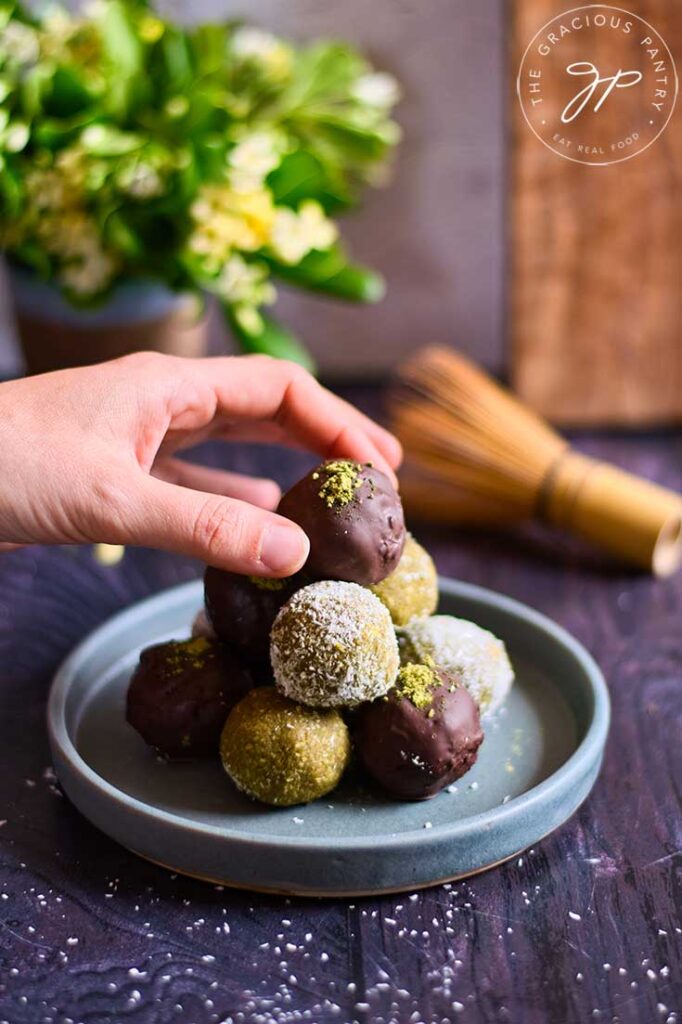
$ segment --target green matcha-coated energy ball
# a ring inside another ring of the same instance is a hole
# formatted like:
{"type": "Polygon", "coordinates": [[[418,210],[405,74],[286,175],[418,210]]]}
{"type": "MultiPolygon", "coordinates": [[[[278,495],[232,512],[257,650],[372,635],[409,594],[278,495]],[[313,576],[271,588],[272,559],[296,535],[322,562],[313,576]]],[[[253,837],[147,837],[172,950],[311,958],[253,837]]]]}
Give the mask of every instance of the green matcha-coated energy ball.
{"type": "Polygon", "coordinates": [[[393,684],[399,668],[398,647],[390,615],[387,609],[371,591],[355,583],[336,581],[321,581],[305,587],[295,593],[279,612],[271,631],[271,664],[278,689],[292,699],[314,707],[349,707],[383,696],[393,684]]]}
{"type": "Polygon", "coordinates": [[[369,588],[387,607],[395,626],[404,626],[413,618],[431,615],[435,611],[438,601],[438,587],[436,570],[431,555],[408,533],[400,561],[392,573],[376,584],[369,588]]]}
{"type": "Polygon", "coordinates": [[[262,687],[252,691],[230,713],[222,732],[220,750],[224,768],[237,787],[249,797],[271,805],[286,806],[310,802],[323,796],[339,783],[350,757],[350,742],[347,728],[339,712],[329,709],[317,710],[297,704],[282,695],[273,687],[262,687]]]}

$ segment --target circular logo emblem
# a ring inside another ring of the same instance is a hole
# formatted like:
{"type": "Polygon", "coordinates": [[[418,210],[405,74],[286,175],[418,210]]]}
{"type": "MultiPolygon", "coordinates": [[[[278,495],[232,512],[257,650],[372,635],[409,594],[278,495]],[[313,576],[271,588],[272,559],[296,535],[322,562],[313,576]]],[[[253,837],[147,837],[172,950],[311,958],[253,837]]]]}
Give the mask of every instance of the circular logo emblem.
{"type": "Polygon", "coordinates": [[[522,59],[517,80],[517,91],[524,116],[531,129],[544,145],[562,157],[580,163],[602,166],[627,160],[647,149],[664,130],[673,112],[678,90],[677,74],[670,50],[661,35],[643,19],[623,9],[601,4],[573,8],[554,18],[541,28],[529,44],[522,59]]]}

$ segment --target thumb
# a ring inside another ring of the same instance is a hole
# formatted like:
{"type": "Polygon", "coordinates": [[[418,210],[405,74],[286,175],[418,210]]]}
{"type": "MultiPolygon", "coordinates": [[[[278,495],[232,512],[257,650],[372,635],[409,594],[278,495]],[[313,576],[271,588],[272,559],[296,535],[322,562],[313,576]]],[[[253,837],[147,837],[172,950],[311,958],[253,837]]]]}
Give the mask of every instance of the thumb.
{"type": "Polygon", "coordinates": [[[170,484],[144,474],[139,482],[121,542],[160,548],[194,557],[219,568],[243,574],[263,576],[288,576],[299,570],[306,560],[309,552],[309,542],[305,533],[289,520],[243,501],[170,484]]]}

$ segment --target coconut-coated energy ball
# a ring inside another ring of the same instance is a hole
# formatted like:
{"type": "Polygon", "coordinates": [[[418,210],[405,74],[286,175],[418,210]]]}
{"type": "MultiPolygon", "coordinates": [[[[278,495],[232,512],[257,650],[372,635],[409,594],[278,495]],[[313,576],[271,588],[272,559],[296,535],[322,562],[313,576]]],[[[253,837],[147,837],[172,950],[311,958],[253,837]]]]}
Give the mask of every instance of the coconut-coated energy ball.
{"type": "Polygon", "coordinates": [[[354,739],[359,758],[370,775],[394,797],[406,800],[428,799],[468,771],[476,760],[478,748],[483,740],[478,707],[472,697],[454,675],[425,665],[409,664],[401,668],[394,688],[385,697],[358,708],[354,721],[354,739]]]}
{"type": "Polygon", "coordinates": [[[127,696],[127,720],[140,734],[146,743],[169,757],[216,755],[221,731],[229,711],[253,687],[251,677],[223,645],[202,636],[188,640],[168,642],[152,646],[141,652],[139,663],[130,681],[127,696]]]}
{"type": "Polygon", "coordinates": [[[377,583],[394,570],[400,559],[405,541],[405,529],[402,505],[398,493],[386,475],[370,465],[342,459],[326,461],[309,473],[282,497],[277,512],[300,525],[310,540],[310,553],[304,569],[313,578],[343,580],[367,586],[377,583]]]}
{"type": "Polygon", "coordinates": [[[221,738],[220,749],[223,766],[237,787],[247,795],[268,804],[286,806],[310,802],[326,794],[339,783],[350,757],[350,740],[346,725],[338,712],[330,709],[320,710],[305,707],[288,699],[271,687],[262,687],[252,691],[234,708],[225,723],[221,738]]]}
{"type": "Polygon", "coordinates": [[[469,621],[446,615],[436,615],[425,618],[415,619],[399,630],[399,643],[403,662],[417,661],[433,663],[446,671],[457,675],[479,706],[482,715],[490,714],[498,708],[506,698],[513,683],[514,673],[504,643],[490,632],[469,621]]]}
{"type": "Polygon", "coordinates": [[[367,589],[356,584],[339,581],[321,581],[307,586],[298,591],[279,612],[271,632],[271,662],[277,688],[290,698],[315,707],[349,707],[385,694],[393,684],[399,667],[398,647],[389,612],[379,599],[367,589]]]}
{"type": "Polygon", "coordinates": [[[370,588],[387,607],[396,626],[403,626],[416,617],[430,616],[435,610],[438,602],[438,586],[436,569],[431,556],[408,532],[402,556],[396,568],[384,579],[370,588]]]}
{"type": "Polygon", "coordinates": [[[204,589],[206,612],[210,623],[219,638],[239,651],[250,664],[267,666],[269,661],[269,641],[270,629],[279,610],[303,582],[298,576],[281,579],[250,577],[207,566],[204,578],[204,589]]]}

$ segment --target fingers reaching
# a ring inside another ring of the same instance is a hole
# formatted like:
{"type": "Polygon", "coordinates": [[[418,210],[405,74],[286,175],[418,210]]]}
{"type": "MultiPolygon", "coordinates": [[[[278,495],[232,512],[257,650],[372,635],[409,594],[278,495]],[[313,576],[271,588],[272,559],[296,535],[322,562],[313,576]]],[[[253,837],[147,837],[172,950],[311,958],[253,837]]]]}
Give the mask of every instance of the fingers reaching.
{"type": "Polygon", "coordinates": [[[125,525],[126,540],[131,543],[152,546],[192,556],[217,567],[248,575],[278,577],[291,575],[302,567],[308,556],[309,543],[305,534],[298,526],[275,514],[241,500],[170,484],[141,473],[130,496],[125,525]]]}
{"type": "Polygon", "coordinates": [[[395,480],[394,470],[401,461],[401,449],[398,441],[392,435],[359,411],[321,386],[312,376],[294,364],[259,356],[241,358],[222,358],[196,361],[194,371],[210,381],[217,397],[217,413],[232,421],[240,419],[274,421],[289,438],[326,457],[345,457],[373,463],[395,480]]]}
{"type": "Polygon", "coordinates": [[[278,484],[270,479],[251,477],[228,471],[207,467],[179,459],[164,457],[157,460],[152,471],[153,475],[163,481],[204,492],[232,497],[269,510],[277,508],[281,495],[281,490],[278,484]]]}

